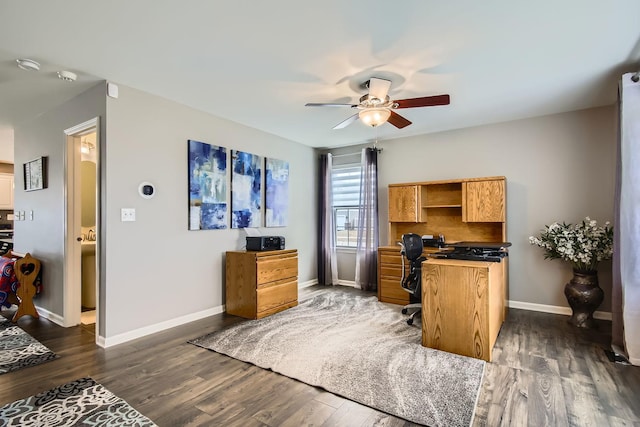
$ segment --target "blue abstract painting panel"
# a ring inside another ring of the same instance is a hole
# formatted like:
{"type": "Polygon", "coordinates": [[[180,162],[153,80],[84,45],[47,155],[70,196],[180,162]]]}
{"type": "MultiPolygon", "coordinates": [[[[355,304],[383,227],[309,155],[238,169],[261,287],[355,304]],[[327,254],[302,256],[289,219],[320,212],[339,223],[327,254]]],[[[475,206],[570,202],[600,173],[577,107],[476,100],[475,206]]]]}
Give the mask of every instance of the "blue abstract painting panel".
{"type": "Polygon", "coordinates": [[[193,140],[188,140],[189,198],[189,230],[226,229],[228,225],[227,204],[227,177],[226,148],[213,145],[193,140]]]}
{"type": "Polygon", "coordinates": [[[277,159],[267,158],[265,169],[266,180],[265,189],[266,194],[265,199],[265,217],[266,227],[279,227],[288,225],[288,209],[289,193],[288,189],[289,183],[289,163],[285,161],[277,159]]]}
{"type": "Polygon", "coordinates": [[[236,150],[232,150],[232,189],[231,193],[232,219],[232,228],[261,227],[261,202],[262,198],[261,179],[262,157],[252,154],[236,150]]]}

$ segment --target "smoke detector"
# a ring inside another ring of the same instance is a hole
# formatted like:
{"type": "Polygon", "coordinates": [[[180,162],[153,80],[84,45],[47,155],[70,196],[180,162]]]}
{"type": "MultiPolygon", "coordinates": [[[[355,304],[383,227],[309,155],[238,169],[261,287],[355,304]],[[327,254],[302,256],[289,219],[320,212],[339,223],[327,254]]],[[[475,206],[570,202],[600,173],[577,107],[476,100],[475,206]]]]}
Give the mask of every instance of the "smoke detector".
{"type": "Polygon", "coordinates": [[[33,60],[29,59],[16,59],[17,65],[20,69],[26,70],[29,71],[39,71],[40,69],[40,64],[37,62],[33,60]]]}
{"type": "Polygon", "coordinates": [[[62,71],[58,71],[58,77],[62,80],[66,81],[71,82],[75,81],[77,79],[77,75],[74,73],[69,71],[63,70],[62,71]]]}

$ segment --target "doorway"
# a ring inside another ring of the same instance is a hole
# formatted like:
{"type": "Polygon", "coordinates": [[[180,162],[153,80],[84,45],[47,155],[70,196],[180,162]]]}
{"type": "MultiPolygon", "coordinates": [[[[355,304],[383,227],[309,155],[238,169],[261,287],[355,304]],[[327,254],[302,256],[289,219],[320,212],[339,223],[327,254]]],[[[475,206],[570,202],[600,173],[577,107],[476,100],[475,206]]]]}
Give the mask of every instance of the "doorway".
{"type": "Polygon", "coordinates": [[[65,196],[66,200],[65,219],[64,291],[64,326],[74,326],[80,324],[95,324],[96,343],[99,335],[100,256],[101,231],[100,226],[100,134],[98,117],[66,130],[65,185],[65,196]]]}

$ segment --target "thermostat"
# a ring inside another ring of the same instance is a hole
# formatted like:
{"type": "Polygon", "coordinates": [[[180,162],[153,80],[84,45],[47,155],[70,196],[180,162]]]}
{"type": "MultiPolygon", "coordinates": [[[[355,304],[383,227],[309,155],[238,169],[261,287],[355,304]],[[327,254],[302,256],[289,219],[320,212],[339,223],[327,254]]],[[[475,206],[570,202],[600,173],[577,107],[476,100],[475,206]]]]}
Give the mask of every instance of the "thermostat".
{"type": "Polygon", "coordinates": [[[142,182],[139,186],[138,190],[141,197],[148,199],[152,198],[155,194],[155,186],[152,184],[148,182],[142,182]]]}

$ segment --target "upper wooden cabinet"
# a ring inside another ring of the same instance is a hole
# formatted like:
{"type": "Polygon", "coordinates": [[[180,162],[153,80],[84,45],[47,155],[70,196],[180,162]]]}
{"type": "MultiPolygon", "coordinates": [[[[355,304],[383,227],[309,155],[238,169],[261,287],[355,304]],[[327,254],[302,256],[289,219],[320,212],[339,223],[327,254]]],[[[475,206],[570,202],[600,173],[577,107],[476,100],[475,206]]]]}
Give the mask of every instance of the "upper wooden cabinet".
{"type": "Polygon", "coordinates": [[[424,234],[437,236],[442,234],[447,242],[466,241],[476,241],[497,242],[506,240],[506,178],[498,177],[469,178],[450,180],[394,184],[389,184],[389,245],[394,246],[400,241],[402,234],[409,233],[424,234]]]}
{"type": "Polygon", "coordinates": [[[467,182],[463,183],[464,202],[463,217],[463,221],[470,222],[505,222],[505,180],[492,180],[467,182]]]}
{"type": "Polygon", "coordinates": [[[412,222],[414,223],[419,221],[420,194],[417,185],[400,185],[398,186],[389,186],[389,221],[396,222],[412,222]]]}
{"type": "Polygon", "coordinates": [[[14,175],[12,174],[0,173],[0,210],[13,210],[14,206],[14,175]]]}

